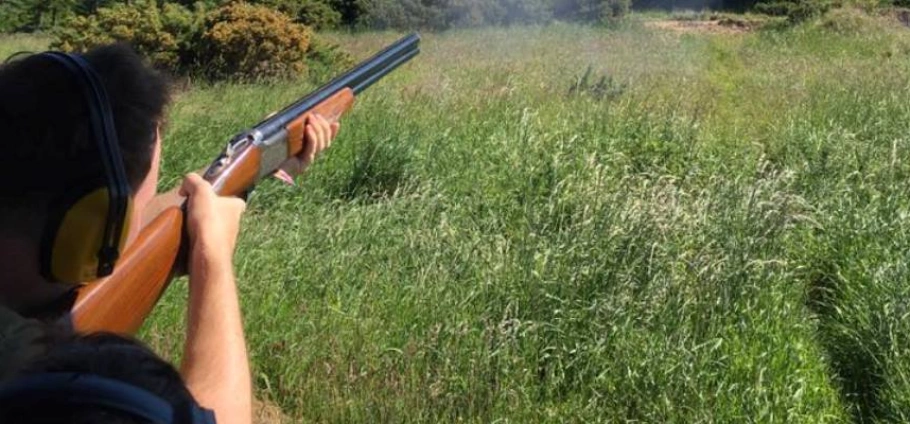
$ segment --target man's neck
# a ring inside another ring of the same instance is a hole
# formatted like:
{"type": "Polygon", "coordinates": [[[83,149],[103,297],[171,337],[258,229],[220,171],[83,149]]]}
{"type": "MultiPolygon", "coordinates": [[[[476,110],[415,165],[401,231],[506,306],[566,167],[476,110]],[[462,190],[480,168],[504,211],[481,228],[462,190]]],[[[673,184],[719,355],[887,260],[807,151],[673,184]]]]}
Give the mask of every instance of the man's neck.
{"type": "Polygon", "coordinates": [[[49,282],[40,275],[36,248],[33,241],[18,237],[0,234],[0,306],[4,306],[19,312],[36,309],[60,299],[63,295],[70,291],[71,287],[63,284],[49,282]]]}

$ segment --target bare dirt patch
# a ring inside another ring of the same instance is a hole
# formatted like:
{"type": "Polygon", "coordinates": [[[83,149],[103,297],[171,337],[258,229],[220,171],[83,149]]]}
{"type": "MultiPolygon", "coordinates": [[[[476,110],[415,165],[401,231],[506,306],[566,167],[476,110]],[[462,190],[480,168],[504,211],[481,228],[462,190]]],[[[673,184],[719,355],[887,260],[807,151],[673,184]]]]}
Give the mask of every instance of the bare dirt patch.
{"type": "Polygon", "coordinates": [[[253,406],[254,418],[253,422],[256,424],[285,424],[293,422],[281,409],[279,406],[272,402],[267,400],[254,399],[253,406]]]}

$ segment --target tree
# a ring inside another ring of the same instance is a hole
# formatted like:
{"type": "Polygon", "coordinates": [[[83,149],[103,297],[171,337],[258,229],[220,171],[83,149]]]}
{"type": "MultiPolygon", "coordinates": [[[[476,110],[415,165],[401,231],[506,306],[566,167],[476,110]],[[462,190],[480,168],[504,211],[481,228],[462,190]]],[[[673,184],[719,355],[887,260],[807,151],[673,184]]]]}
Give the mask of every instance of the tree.
{"type": "Polygon", "coordinates": [[[631,4],[631,0],[556,0],[553,11],[555,18],[571,21],[594,22],[602,22],[622,18],[628,13],[631,4]]]}
{"type": "Polygon", "coordinates": [[[42,27],[49,28],[55,27],[63,19],[73,14],[78,0],[38,0],[35,11],[37,15],[36,21],[42,24],[42,27]]]}
{"type": "Polygon", "coordinates": [[[72,15],[77,4],[77,0],[5,0],[0,2],[0,32],[35,31],[35,30],[54,27],[67,17],[72,15]]]}
{"type": "Polygon", "coordinates": [[[7,33],[32,29],[36,26],[33,12],[35,0],[5,0],[0,3],[0,32],[7,33]]]}

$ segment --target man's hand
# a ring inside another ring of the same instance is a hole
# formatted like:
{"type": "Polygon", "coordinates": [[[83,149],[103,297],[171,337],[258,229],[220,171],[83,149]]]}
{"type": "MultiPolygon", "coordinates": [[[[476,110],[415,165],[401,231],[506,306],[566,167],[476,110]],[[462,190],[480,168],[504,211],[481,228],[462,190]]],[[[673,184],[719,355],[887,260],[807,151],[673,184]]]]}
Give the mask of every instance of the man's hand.
{"type": "Polygon", "coordinates": [[[190,243],[191,265],[196,256],[201,255],[210,260],[214,259],[230,263],[236,244],[239,227],[240,218],[245,209],[245,202],[241,199],[234,197],[221,197],[215,193],[211,184],[194,172],[186,176],[180,189],[179,194],[187,197],[187,220],[186,225],[190,243]]]}
{"type": "Polygon", "coordinates": [[[330,122],[322,116],[318,114],[307,115],[304,134],[303,149],[299,155],[284,162],[274,176],[290,184],[293,184],[293,178],[303,172],[315,159],[318,154],[330,146],[332,142],[337,135],[341,125],[337,122],[330,122]]]}

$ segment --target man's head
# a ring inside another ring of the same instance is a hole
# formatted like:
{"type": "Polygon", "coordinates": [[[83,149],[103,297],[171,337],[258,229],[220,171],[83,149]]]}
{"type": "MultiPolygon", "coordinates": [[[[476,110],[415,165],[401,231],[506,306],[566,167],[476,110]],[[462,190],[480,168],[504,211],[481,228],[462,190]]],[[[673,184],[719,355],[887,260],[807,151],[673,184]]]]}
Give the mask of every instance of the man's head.
{"type": "MultiPolygon", "coordinates": [[[[38,257],[71,258],[69,254],[58,257],[55,239],[58,220],[69,207],[67,202],[74,201],[94,187],[102,188],[106,185],[102,157],[91,125],[89,104],[80,82],[66,66],[46,55],[16,56],[0,66],[0,187],[0,251],[6,259],[0,258],[0,269],[15,282],[0,283],[0,302],[15,305],[50,296],[37,293],[38,268],[48,269],[49,260],[38,257]],[[47,246],[55,246],[51,257],[47,246]]],[[[107,94],[127,180],[132,192],[133,214],[127,218],[133,236],[138,228],[142,211],[154,195],[158,177],[158,159],[160,152],[158,129],[168,98],[167,84],[161,75],[149,67],[127,46],[115,45],[93,49],[82,57],[97,74],[107,94]]],[[[71,229],[85,228],[81,223],[66,226],[71,229]]],[[[73,240],[89,240],[80,234],[73,240]]],[[[68,231],[70,239],[76,233],[68,231]]],[[[80,259],[71,264],[83,264],[80,259]]]]}
{"type": "MultiPolygon", "coordinates": [[[[104,175],[97,144],[92,135],[87,102],[78,83],[66,68],[46,57],[34,55],[13,59],[0,67],[0,172],[0,227],[3,233],[25,232],[24,236],[32,236],[45,218],[47,204],[76,185],[102,180],[104,175]]],[[[135,196],[134,203],[138,211],[153,193],[157,181],[157,130],[168,99],[167,84],[159,74],[150,68],[129,48],[120,44],[96,49],[83,54],[85,59],[99,75],[108,94],[127,178],[135,196]]]]}

